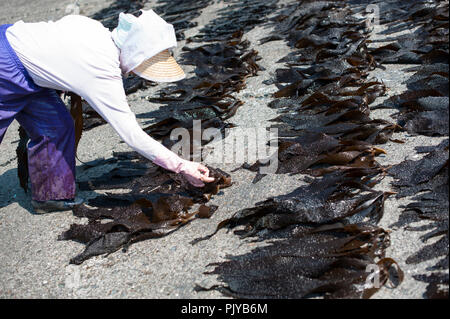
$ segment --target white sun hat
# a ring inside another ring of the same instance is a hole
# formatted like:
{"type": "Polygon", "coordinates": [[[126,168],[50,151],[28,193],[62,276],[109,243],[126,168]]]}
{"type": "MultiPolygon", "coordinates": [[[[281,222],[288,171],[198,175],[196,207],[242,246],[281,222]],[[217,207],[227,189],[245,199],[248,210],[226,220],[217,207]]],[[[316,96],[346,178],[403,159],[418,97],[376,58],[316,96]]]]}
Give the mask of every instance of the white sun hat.
{"type": "Polygon", "coordinates": [[[173,82],[185,78],[185,74],[179,65],[171,55],[169,49],[177,47],[175,32],[173,26],[167,23],[152,10],[142,11],[141,16],[137,17],[131,14],[120,13],[118,27],[112,31],[112,38],[116,45],[120,50],[120,61],[122,72],[126,74],[132,72],[145,79],[157,82],[173,82]]]}

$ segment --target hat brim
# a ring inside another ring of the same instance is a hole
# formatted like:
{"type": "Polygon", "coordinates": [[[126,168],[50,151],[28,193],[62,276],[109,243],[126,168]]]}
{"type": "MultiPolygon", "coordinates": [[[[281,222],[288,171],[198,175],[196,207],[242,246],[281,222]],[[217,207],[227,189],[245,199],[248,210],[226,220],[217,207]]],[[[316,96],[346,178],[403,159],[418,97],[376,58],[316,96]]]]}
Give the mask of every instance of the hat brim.
{"type": "Polygon", "coordinates": [[[186,76],[184,72],[179,65],[171,55],[168,50],[164,50],[156,55],[140,64],[140,65],[131,71],[144,79],[156,82],[173,82],[181,80],[185,78],[186,76]]]}

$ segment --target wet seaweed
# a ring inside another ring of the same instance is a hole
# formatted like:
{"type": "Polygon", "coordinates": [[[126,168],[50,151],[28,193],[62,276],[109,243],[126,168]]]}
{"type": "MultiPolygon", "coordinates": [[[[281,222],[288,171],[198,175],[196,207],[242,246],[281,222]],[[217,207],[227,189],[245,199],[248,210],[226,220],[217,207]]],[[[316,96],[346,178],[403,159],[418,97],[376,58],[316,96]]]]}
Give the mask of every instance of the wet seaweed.
{"type": "Polygon", "coordinates": [[[378,227],[365,224],[357,224],[348,226],[336,225],[327,229],[314,229],[313,227],[297,226],[290,229],[288,237],[274,242],[267,246],[255,249],[245,255],[229,257],[228,261],[221,263],[209,264],[215,266],[215,270],[205,273],[218,275],[221,282],[225,281],[226,285],[218,285],[208,288],[197,286],[196,291],[217,290],[227,295],[237,298],[304,298],[322,296],[326,298],[368,298],[378,290],[371,285],[368,268],[378,264],[380,282],[380,286],[384,285],[389,279],[389,269],[396,265],[398,281],[402,282],[403,274],[394,261],[384,257],[384,250],[389,244],[389,238],[388,233],[378,227]]]}
{"type": "Polygon", "coordinates": [[[59,237],[60,240],[74,240],[82,243],[86,245],[85,250],[80,254],[70,260],[71,264],[80,264],[91,257],[107,253],[111,253],[138,241],[150,238],[162,237],[190,221],[196,213],[187,213],[193,204],[192,200],[186,197],[173,196],[171,197],[160,197],[156,202],[152,202],[145,199],[141,199],[131,203],[126,206],[121,206],[110,208],[104,208],[90,209],[85,206],[74,209],[74,215],[80,217],[87,217],[89,220],[88,225],[72,224],[70,228],[59,237]],[[104,219],[109,220],[114,220],[109,222],[100,222],[104,219]]]}
{"type": "MultiPolygon", "coordinates": [[[[274,79],[266,84],[275,83],[279,88],[269,106],[278,110],[281,114],[272,120],[274,128],[278,128],[278,135],[282,137],[278,141],[278,174],[289,173],[307,173],[318,176],[341,169],[352,167],[374,168],[379,166],[375,157],[386,152],[373,144],[383,144],[392,140],[393,133],[402,130],[400,126],[385,120],[370,118],[370,105],[376,98],[385,94],[386,88],[384,84],[376,79],[368,79],[368,72],[378,65],[368,50],[365,24],[352,16],[352,11],[345,3],[315,2],[306,1],[290,10],[286,16],[276,18],[281,24],[277,25],[277,34],[283,34],[297,50],[288,57],[288,68],[277,69],[274,79]]],[[[243,167],[257,172],[262,165],[258,162],[254,164],[244,164],[243,167]]],[[[253,182],[260,180],[262,175],[258,175],[253,182]]]]}
{"type": "MultiPolygon", "coordinates": [[[[194,120],[201,120],[200,135],[207,128],[218,128],[224,137],[225,129],[235,126],[225,121],[234,116],[243,102],[232,95],[246,87],[246,78],[256,75],[260,68],[257,62],[259,58],[257,52],[249,48],[249,41],[242,40],[243,32],[235,32],[230,41],[221,41],[191,48],[183,47],[183,63],[197,66],[195,72],[197,76],[185,81],[181,81],[176,84],[164,89],[159,92],[159,97],[149,98],[149,101],[167,104],[171,109],[175,109],[170,117],[144,128],[147,133],[153,137],[162,141],[165,146],[170,147],[178,142],[170,138],[171,132],[177,128],[186,128],[191,134],[191,153],[194,149],[192,130],[194,126],[194,120]]],[[[205,140],[203,146],[211,140],[205,140]]]]}
{"type": "Polygon", "coordinates": [[[139,10],[143,8],[146,2],[142,0],[116,0],[105,8],[97,12],[90,17],[99,21],[107,28],[111,30],[117,26],[119,14],[122,12],[133,14],[138,14],[139,10]]]}
{"type": "Polygon", "coordinates": [[[192,241],[196,243],[209,238],[223,228],[232,229],[240,225],[245,226],[245,232],[238,231],[244,237],[252,236],[263,230],[277,230],[295,224],[319,225],[339,222],[344,223],[370,222],[376,223],[381,219],[384,209],[384,203],[387,197],[393,194],[392,192],[375,191],[372,187],[380,181],[381,168],[368,169],[364,168],[351,168],[328,174],[321,179],[315,179],[308,185],[300,187],[288,194],[271,198],[259,203],[254,207],[241,210],[234,214],[231,218],[221,222],[217,228],[214,234],[192,241]]]}
{"type": "Polygon", "coordinates": [[[174,26],[176,32],[177,40],[182,40],[186,38],[184,32],[188,29],[197,26],[197,23],[193,21],[193,20],[200,15],[202,9],[206,8],[211,2],[211,0],[160,0],[157,2],[158,6],[154,8],[155,12],[162,16],[166,21],[174,26]]]}
{"type": "Polygon", "coordinates": [[[416,1],[411,8],[407,3],[396,4],[399,8],[406,9],[407,14],[397,18],[393,21],[388,20],[386,34],[393,33],[400,25],[414,27],[415,30],[392,39],[392,43],[371,50],[371,54],[379,59],[384,63],[393,63],[397,64],[406,63],[422,64],[409,70],[414,73],[406,83],[408,88],[406,92],[391,98],[388,104],[399,109],[400,113],[395,115],[398,124],[403,127],[411,134],[418,134],[430,136],[448,136],[449,128],[449,109],[448,54],[449,50],[448,31],[448,16],[449,4],[441,1],[416,1]]]}
{"type": "MultiPolygon", "coordinates": [[[[374,156],[387,153],[383,150],[365,142],[351,141],[342,141],[322,133],[310,133],[308,132],[290,139],[278,139],[278,151],[274,156],[278,155],[278,165],[275,174],[281,174],[292,173],[290,174],[304,173],[316,176],[321,176],[339,170],[345,170],[351,168],[381,168],[374,156]]],[[[258,161],[251,165],[245,163],[242,167],[252,171],[259,172],[262,167],[266,166],[265,162],[258,161]]]]}
{"type": "MultiPolygon", "coordinates": [[[[315,176],[308,183],[287,194],[271,198],[239,211],[230,218],[221,222],[213,234],[193,240],[192,244],[208,239],[223,228],[234,229],[235,234],[262,241],[274,239],[270,246],[259,248],[241,256],[229,256],[225,262],[212,264],[216,268],[207,274],[217,274],[222,283],[209,288],[197,287],[198,291],[214,289],[232,297],[243,298],[296,298],[320,296],[331,298],[368,298],[378,290],[367,284],[367,265],[379,264],[383,278],[382,285],[386,283],[391,266],[396,265],[395,261],[384,256],[384,248],[388,245],[387,241],[380,244],[378,235],[388,233],[374,225],[382,218],[385,200],[394,192],[374,190],[374,186],[384,177],[385,171],[376,161],[376,156],[387,153],[374,145],[390,142],[393,133],[402,129],[399,125],[387,121],[370,118],[370,105],[376,98],[385,94],[386,88],[382,82],[368,78],[368,72],[379,65],[368,49],[367,31],[364,21],[355,18],[353,8],[345,2],[301,1],[273,19],[276,31],[261,42],[285,39],[297,50],[279,61],[287,63],[287,68],[278,69],[274,79],[265,83],[276,84],[279,88],[269,106],[279,111],[280,115],[272,120],[279,131],[278,152],[273,155],[278,157],[278,174],[305,173],[315,176]],[[344,242],[349,244],[344,250],[338,246],[344,242]]],[[[244,168],[258,172],[262,165],[259,161],[253,164],[244,164],[244,168]]],[[[397,265],[398,277],[394,286],[401,283],[403,275],[397,265]]],[[[257,173],[254,182],[262,176],[257,173]]]]}
{"type": "MultiPolygon", "coordinates": [[[[380,107],[395,107],[400,111],[392,117],[411,135],[448,136],[449,124],[448,54],[449,50],[448,31],[448,1],[415,1],[411,3],[396,2],[384,8],[382,23],[386,28],[383,34],[390,35],[400,31],[408,31],[399,36],[386,39],[391,42],[387,45],[370,49],[370,53],[383,63],[407,64],[411,63],[420,64],[407,70],[413,74],[406,82],[407,91],[391,98],[380,107]]],[[[440,298],[448,296],[448,190],[448,139],[435,147],[416,147],[416,153],[428,153],[421,160],[405,160],[389,169],[388,173],[394,177],[392,184],[398,192],[397,198],[411,197],[412,202],[403,207],[399,220],[392,227],[403,227],[411,231],[427,231],[421,238],[425,246],[407,258],[406,263],[415,264],[435,258],[439,258],[435,265],[427,268],[428,275],[423,274],[414,276],[416,280],[427,282],[428,286],[424,298],[440,298]],[[429,220],[428,224],[421,226],[411,226],[411,222],[429,220]]]]}
{"type": "Polygon", "coordinates": [[[20,137],[19,143],[16,149],[17,161],[17,172],[19,180],[20,185],[26,194],[28,191],[29,174],[28,163],[28,155],[27,146],[29,141],[29,137],[24,128],[21,125],[19,128],[19,139],[20,137]]]}
{"type": "Polygon", "coordinates": [[[205,42],[229,40],[230,39],[230,35],[238,31],[242,31],[247,32],[257,25],[261,24],[269,20],[267,18],[277,7],[277,0],[244,0],[238,1],[228,0],[224,0],[224,7],[218,10],[218,16],[213,22],[208,24],[201,29],[199,33],[194,36],[187,39],[188,42],[205,42]]]}
{"type": "MultiPolygon", "coordinates": [[[[448,159],[449,143],[448,139],[442,142],[428,153],[425,157],[420,160],[415,161],[413,160],[406,160],[392,167],[387,171],[396,179],[393,183],[394,186],[399,187],[412,187],[417,186],[419,189],[414,190],[416,194],[422,186],[427,187],[423,184],[430,181],[437,175],[442,172],[444,168],[448,166],[448,159]]],[[[399,193],[399,196],[412,195],[405,190],[399,193]]]]}
{"type": "Polygon", "coordinates": [[[395,63],[396,64],[447,63],[448,59],[448,3],[441,1],[415,1],[412,3],[397,3],[391,8],[383,8],[387,14],[383,16],[382,22],[387,28],[382,34],[389,35],[396,32],[408,30],[409,32],[391,39],[396,41],[391,43],[377,48],[371,49],[371,53],[383,64],[395,63]],[[391,14],[395,8],[395,14],[391,14]]]}
{"type": "Polygon", "coordinates": [[[449,279],[448,275],[443,274],[439,275],[435,274],[432,274],[427,276],[423,275],[418,275],[412,276],[417,280],[425,282],[429,284],[426,289],[425,297],[429,299],[449,299],[449,279]]]}
{"type": "Polygon", "coordinates": [[[416,161],[408,160],[394,166],[388,171],[395,179],[392,183],[398,191],[397,197],[404,197],[413,195],[412,202],[403,207],[403,211],[398,221],[392,226],[405,228],[411,231],[428,231],[420,238],[426,245],[418,251],[407,258],[406,263],[415,264],[436,258],[440,258],[435,265],[426,269],[433,272],[430,276],[421,275],[414,278],[430,283],[424,296],[431,298],[438,298],[446,291],[448,296],[449,242],[449,184],[448,175],[449,141],[447,140],[434,147],[421,148],[417,151],[429,153],[421,159],[416,161]],[[429,220],[428,225],[415,227],[409,225],[412,221],[429,220]]]}
{"type": "Polygon", "coordinates": [[[97,178],[78,183],[81,190],[118,189],[125,189],[129,192],[120,195],[108,193],[97,197],[72,210],[75,216],[88,218],[88,224],[72,224],[68,230],[59,236],[59,240],[73,240],[86,244],[83,252],[71,259],[70,263],[79,264],[94,256],[112,253],[122,248],[126,249],[132,244],[142,240],[164,236],[168,234],[196,218],[210,218],[218,206],[206,205],[210,198],[224,188],[231,186],[231,179],[228,174],[218,169],[210,168],[210,175],[216,180],[200,188],[193,187],[181,176],[165,170],[130,152],[115,153],[114,159],[104,160],[95,164],[117,165],[112,170],[97,178]],[[192,212],[194,204],[200,205],[192,212]]]}

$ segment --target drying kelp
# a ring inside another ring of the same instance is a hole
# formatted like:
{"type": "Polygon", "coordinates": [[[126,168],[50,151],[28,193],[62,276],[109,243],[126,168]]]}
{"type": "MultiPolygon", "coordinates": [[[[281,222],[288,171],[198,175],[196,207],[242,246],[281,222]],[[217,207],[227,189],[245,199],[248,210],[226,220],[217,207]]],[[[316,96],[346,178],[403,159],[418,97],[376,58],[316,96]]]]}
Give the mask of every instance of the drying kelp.
{"type": "Polygon", "coordinates": [[[384,13],[380,20],[381,24],[387,28],[381,34],[389,35],[397,32],[404,31],[401,35],[390,39],[396,41],[385,45],[377,47],[371,50],[371,53],[384,64],[389,63],[403,64],[438,63],[448,63],[448,28],[449,6],[448,2],[442,1],[415,1],[411,3],[401,2],[392,2],[381,9],[384,13]]]}
{"type": "MultiPolygon", "coordinates": [[[[174,144],[178,143],[177,136],[172,139],[171,134],[173,130],[183,128],[189,133],[190,145],[190,151],[191,155],[195,151],[194,142],[194,138],[196,138],[195,129],[198,129],[200,136],[201,141],[204,146],[214,138],[214,135],[207,138],[201,133],[210,128],[217,129],[222,137],[225,137],[226,129],[234,127],[233,123],[227,123],[218,117],[216,116],[210,118],[207,116],[211,113],[204,109],[198,109],[192,110],[195,115],[189,120],[183,119],[177,119],[173,117],[168,118],[145,128],[144,131],[154,138],[160,139],[162,144],[171,149],[174,144]],[[201,120],[196,128],[193,121],[193,120],[201,120]],[[207,112],[202,112],[204,110],[207,112]]],[[[236,101],[235,109],[243,103],[240,101],[236,101]]],[[[189,113],[190,109],[185,111],[189,113]]]]}
{"type": "MultiPolygon", "coordinates": [[[[382,107],[396,107],[400,112],[392,116],[397,119],[399,125],[403,127],[411,134],[418,134],[430,136],[448,136],[449,130],[448,47],[448,2],[438,1],[416,1],[412,7],[404,11],[405,16],[395,20],[387,18],[384,22],[387,28],[384,33],[389,34],[396,32],[400,29],[414,26],[414,30],[393,39],[391,44],[372,50],[371,54],[387,63],[418,63],[422,65],[408,69],[412,76],[406,81],[407,91],[388,100],[382,107]]],[[[395,179],[392,183],[398,193],[398,197],[411,196],[412,202],[405,206],[398,222],[393,226],[404,227],[411,231],[427,231],[420,239],[427,245],[406,259],[407,263],[416,264],[439,257],[437,264],[426,269],[433,272],[427,275],[417,275],[413,278],[429,283],[424,297],[433,298],[448,297],[448,271],[449,267],[448,244],[449,207],[448,188],[448,139],[437,146],[415,148],[418,153],[429,153],[419,160],[407,160],[387,170],[395,179]],[[408,224],[421,220],[429,220],[428,224],[416,227],[408,224]]],[[[407,3],[399,3],[394,6],[406,7],[407,3]]]]}
{"type": "Polygon", "coordinates": [[[87,225],[73,224],[68,231],[64,232],[59,238],[61,240],[74,240],[82,243],[86,245],[85,251],[70,260],[72,264],[80,264],[84,261],[94,256],[113,252],[139,241],[151,238],[162,237],[182,226],[194,218],[203,211],[201,216],[205,216],[205,211],[209,212],[216,208],[203,206],[201,210],[189,213],[189,209],[193,206],[193,200],[187,197],[175,196],[160,197],[155,203],[142,198],[134,202],[130,202],[125,206],[118,206],[110,208],[104,208],[90,209],[85,206],[74,209],[74,215],[80,217],[86,217],[90,220],[87,225]],[[108,222],[102,222],[102,220],[113,220],[108,222]]]}
{"type": "Polygon", "coordinates": [[[429,299],[449,299],[449,278],[448,273],[439,275],[435,274],[432,274],[428,276],[422,275],[418,275],[412,276],[417,280],[425,282],[429,284],[426,289],[425,297],[429,299]]]}
{"type": "MultiPolygon", "coordinates": [[[[351,16],[353,12],[345,3],[304,1],[285,15],[277,17],[276,34],[284,35],[297,50],[283,60],[289,61],[288,68],[277,69],[274,79],[270,83],[275,83],[279,88],[269,106],[278,110],[282,114],[271,120],[279,135],[278,166],[277,173],[308,173],[319,175],[350,167],[374,168],[379,166],[375,159],[376,156],[385,152],[372,144],[383,144],[390,141],[393,133],[402,129],[399,125],[380,119],[371,119],[370,114],[370,105],[376,98],[385,94],[386,90],[384,83],[375,79],[368,78],[368,73],[378,65],[367,49],[367,37],[365,23],[351,16]]],[[[257,172],[262,165],[258,162],[252,165],[243,166],[257,172]]],[[[279,37],[264,39],[268,41],[279,39],[279,37]]],[[[261,177],[257,176],[256,181],[261,177]]]]}
{"type": "Polygon", "coordinates": [[[386,105],[380,107],[396,107],[400,112],[392,116],[397,119],[399,125],[405,128],[411,134],[418,134],[430,136],[448,136],[449,132],[449,113],[448,64],[437,63],[439,64],[424,65],[417,67],[411,68],[407,71],[414,72],[410,78],[406,82],[408,89],[406,92],[390,98],[386,105]]]}
{"type": "MultiPolygon", "coordinates": [[[[183,128],[187,130],[191,139],[191,151],[194,150],[193,142],[195,125],[193,120],[200,120],[199,129],[201,138],[205,129],[212,128],[220,130],[223,136],[226,129],[234,126],[224,121],[235,115],[238,108],[244,103],[232,95],[246,87],[245,81],[248,77],[255,76],[260,69],[257,63],[259,58],[256,51],[249,48],[249,42],[242,39],[243,32],[236,32],[230,41],[224,41],[191,48],[183,47],[183,63],[197,66],[194,72],[198,75],[186,81],[179,82],[175,85],[161,91],[160,96],[148,100],[167,104],[171,109],[175,108],[170,118],[166,118],[143,129],[153,137],[162,141],[167,147],[171,147],[177,140],[171,140],[170,135],[174,129],[183,128]]],[[[204,144],[210,141],[205,140],[204,144]]]]}
{"type": "MultiPolygon", "coordinates": [[[[356,168],[329,174],[321,179],[316,179],[309,185],[300,187],[290,194],[274,197],[258,204],[254,207],[237,212],[234,216],[218,225],[216,232],[223,228],[238,229],[234,232],[242,237],[257,236],[261,239],[276,239],[271,245],[256,249],[242,256],[229,256],[228,261],[212,264],[216,269],[206,274],[217,274],[222,284],[207,288],[198,286],[197,291],[216,289],[227,295],[239,298],[302,298],[322,296],[329,298],[369,298],[388,281],[390,271],[394,265],[397,272],[394,286],[400,284],[404,275],[394,260],[385,257],[385,249],[389,244],[389,237],[386,231],[367,222],[377,223],[382,217],[385,199],[393,193],[373,190],[373,186],[379,182],[380,169],[366,169],[356,168]],[[371,274],[374,270],[378,285],[373,284],[371,274]]],[[[193,243],[210,238],[213,234],[206,237],[197,239],[193,243]]]]}
{"type": "Polygon", "coordinates": [[[221,41],[230,39],[230,35],[238,31],[243,31],[247,32],[255,26],[263,23],[267,21],[267,16],[277,8],[277,0],[242,0],[238,1],[232,0],[224,0],[225,6],[218,11],[218,17],[211,23],[202,28],[198,34],[186,40],[195,41],[201,42],[210,41],[221,41]]]}
{"type": "Polygon", "coordinates": [[[139,10],[143,8],[146,1],[144,0],[116,0],[105,8],[97,12],[90,17],[99,21],[107,28],[112,29],[117,26],[119,14],[122,12],[134,14],[138,14],[139,10]]]}
{"type": "Polygon", "coordinates": [[[106,160],[108,165],[115,164],[115,167],[108,172],[97,178],[87,181],[78,183],[80,190],[101,190],[124,189],[130,190],[130,195],[137,195],[168,194],[177,194],[191,197],[197,202],[204,202],[208,201],[211,195],[217,194],[220,189],[231,185],[231,177],[225,172],[216,168],[210,168],[210,175],[216,180],[211,183],[206,183],[204,187],[200,188],[195,187],[189,184],[182,175],[173,173],[162,168],[141,157],[137,157],[132,153],[122,153],[114,153],[115,159],[106,160]]]}
{"type": "MultiPolygon", "coordinates": [[[[374,158],[385,151],[373,145],[386,143],[400,127],[387,121],[370,118],[370,104],[378,97],[385,94],[385,84],[375,79],[369,79],[368,75],[378,64],[368,50],[365,22],[355,18],[351,7],[344,2],[302,1],[274,19],[276,32],[261,42],[284,39],[297,50],[283,59],[288,68],[278,69],[275,78],[267,84],[275,83],[280,90],[274,94],[275,100],[269,105],[282,113],[272,121],[279,130],[277,174],[307,173],[316,177],[289,194],[274,197],[242,210],[218,225],[216,232],[223,228],[234,229],[241,237],[256,236],[259,240],[276,239],[270,246],[257,249],[245,255],[229,257],[229,261],[217,264],[214,272],[224,284],[211,287],[231,296],[242,298],[299,298],[319,295],[332,298],[356,298],[369,297],[377,291],[367,284],[367,266],[378,264],[383,284],[387,279],[388,269],[397,263],[380,252],[387,246],[385,231],[374,225],[382,218],[386,198],[395,193],[373,189],[375,185],[384,177],[384,170],[374,158]]],[[[258,171],[262,164],[258,162],[252,165],[246,164],[245,168],[258,171]]],[[[193,241],[193,243],[208,239],[214,234],[193,241]]],[[[399,279],[397,283],[401,282],[402,274],[398,268],[399,279]]]]}
{"type": "MultiPolygon", "coordinates": [[[[339,170],[345,170],[349,168],[381,168],[375,158],[377,155],[387,153],[383,150],[365,142],[353,141],[342,141],[322,133],[315,133],[307,132],[294,138],[278,140],[278,162],[276,174],[297,173],[306,173],[315,176],[321,176],[328,173],[339,170]]],[[[267,165],[258,161],[252,165],[244,164],[243,167],[252,171],[259,172],[259,170],[267,165]]],[[[258,175],[256,181],[262,177],[258,175]]]]}
{"type": "Polygon", "coordinates": [[[448,156],[449,146],[448,140],[445,140],[433,149],[428,148],[421,150],[430,153],[420,160],[415,161],[411,160],[406,160],[394,166],[388,170],[389,174],[393,175],[396,180],[392,183],[395,187],[418,187],[414,193],[409,193],[406,189],[399,193],[399,196],[412,195],[423,189],[422,187],[426,185],[425,183],[430,181],[440,173],[441,173],[448,164],[449,154],[448,156]]]}
{"type": "Polygon", "coordinates": [[[181,83],[174,87],[162,91],[159,98],[151,99],[160,102],[169,102],[200,103],[204,105],[215,105],[221,109],[226,109],[226,105],[222,105],[221,101],[231,97],[231,93],[238,92],[245,87],[245,78],[256,75],[260,68],[256,62],[259,58],[256,51],[249,49],[249,42],[242,40],[242,32],[234,33],[231,41],[225,41],[193,48],[184,47],[183,63],[197,66],[195,72],[198,77],[190,79],[189,84],[185,83],[181,83]]]}
{"type": "Polygon", "coordinates": [[[210,288],[197,287],[197,291],[216,289],[227,295],[239,298],[299,298],[323,296],[327,298],[368,298],[389,280],[389,269],[395,265],[397,270],[397,282],[401,282],[404,275],[392,259],[384,257],[385,249],[389,244],[389,236],[382,228],[365,224],[354,224],[348,226],[336,225],[322,229],[315,229],[311,227],[297,226],[290,230],[285,239],[274,242],[269,246],[258,248],[244,255],[231,257],[223,263],[212,264],[216,268],[207,274],[216,274],[225,285],[217,285],[210,288]],[[375,287],[370,276],[375,275],[380,286],[375,287]]]}
{"type": "MultiPolygon", "coordinates": [[[[448,136],[449,132],[449,108],[448,85],[448,72],[446,77],[437,74],[433,77],[438,77],[444,80],[446,87],[446,92],[436,84],[434,88],[427,88],[426,85],[422,85],[417,89],[413,88],[419,86],[414,82],[408,84],[410,90],[400,95],[394,97],[390,99],[391,105],[398,108],[401,113],[394,115],[397,119],[399,125],[403,127],[411,134],[418,134],[430,136],[448,136]]],[[[421,83],[429,83],[430,77],[420,79],[421,83]]]]}
{"type": "MultiPolygon", "coordinates": [[[[395,178],[392,183],[398,191],[398,197],[414,196],[413,202],[404,207],[405,211],[404,215],[411,217],[411,213],[414,212],[414,216],[436,222],[429,225],[429,228],[434,230],[430,235],[440,235],[448,232],[448,184],[449,142],[446,140],[435,147],[418,148],[419,151],[429,153],[421,159],[416,161],[410,160],[406,160],[392,167],[387,172],[395,178]]],[[[396,226],[401,226],[405,224],[404,219],[402,216],[396,226]]],[[[426,240],[431,236],[426,236],[426,240]]]]}
{"type": "Polygon", "coordinates": [[[403,126],[409,133],[431,136],[447,136],[449,129],[449,105],[448,56],[449,52],[448,27],[448,3],[441,1],[415,1],[412,5],[408,3],[395,3],[392,8],[384,8],[388,12],[396,8],[404,9],[404,15],[394,19],[390,18],[383,19],[383,23],[386,28],[384,34],[390,34],[410,27],[411,31],[391,39],[392,43],[371,49],[371,54],[384,63],[412,63],[421,64],[421,66],[412,68],[409,72],[415,72],[406,83],[408,88],[406,92],[390,99],[389,106],[394,106],[400,110],[400,114],[395,115],[399,125],[403,126]]]}
{"type": "Polygon", "coordinates": [[[197,26],[197,23],[193,21],[193,20],[200,15],[202,9],[208,6],[211,2],[211,0],[160,0],[157,2],[158,6],[153,8],[157,13],[163,17],[166,21],[174,26],[176,33],[177,39],[181,40],[185,39],[184,31],[190,28],[197,26]]]}
{"type": "Polygon", "coordinates": [[[113,160],[104,160],[103,164],[118,165],[110,171],[96,179],[78,184],[81,190],[107,189],[129,189],[128,193],[120,195],[109,194],[91,199],[88,203],[74,209],[74,216],[88,218],[88,224],[74,224],[58,238],[62,240],[75,240],[86,245],[85,250],[77,256],[71,259],[71,263],[79,264],[94,256],[113,252],[121,248],[125,248],[134,243],[142,240],[164,236],[184,225],[196,217],[203,218],[209,218],[218,207],[204,205],[209,199],[221,189],[231,185],[231,177],[221,170],[210,168],[210,175],[216,180],[200,188],[193,187],[180,175],[169,172],[132,153],[116,153],[113,160]],[[192,212],[194,203],[201,205],[192,212]]]}
{"type": "Polygon", "coordinates": [[[225,95],[234,92],[238,92],[245,87],[244,81],[247,77],[256,75],[260,68],[256,63],[260,58],[255,50],[249,48],[250,44],[248,40],[242,40],[243,32],[239,31],[232,34],[230,40],[201,46],[193,48],[184,47],[182,51],[189,52],[183,55],[184,63],[196,66],[196,75],[202,78],[200,82],[196,83],[195,90],[203,89],[195,96],[198,98],[203,95],[210,96],[217,96],[217,94],[225,95]],[[209,84],[210,81],[218,83],[209,84]]]}
{"type": "Polygon", "coordinates": [[[448,179],[449,143],[446,139],[439,146],[421,148],[417,151],[430,153],[418,161],[407,160],[392,167],[388,172],[396,178],[393,184],[398,190],[398,197],[413,196],[411,203],[403,207],[403,212],[395,226],[405,226],[413,221],[428,220],[429,224],[417,227],[407,226],[409,231],[429,231],[420,238],[425,243],[432,242],[424,247],[408,258],[405,262],[414,264],[440,257],[438,262],[426,270],[444,271],[444,275],[435,273],[429,276],[419,276],[415,279],[421,280],[425,278],[429,284],[426,295],[430,297],[439,296],[437,290],[442,284],[448,296],[448,280],[449,258],[448,250],[449,244],[449,235],[448,231],[449,223],[449,188],[448,179]]]}
{"type": "MultiPolygon", "coordinates": [[[[225,228],[234,228],[239,225],[245,225],[246,230],[244,236],[250,236],[262,230],[277,230],[295,224],[321,225],[327,223],[352,223],[364,221],[378,222],[381,218],[384,210],[384,203],[390,192],[375,191],[372,187],[379,182],[381,169],[352,168],[331,173],[320,179],[316,179],[309,185],[300,187],[288,194],[270,198],[265,201],[258,203],[255,207],[242,210],[238,212],[229,219],[221,222],[216,231],[225,228]]],[[[210,237],[212,235],[196,240],[196,242],[210,237]]]]}
{"type": "MultiPolygon", "coordinates": [[[[96,209],[87,211],[88,207],[82,206],[74,213],[90,218],[89,225],[74,225],[60,239],[74,239],[86,244],[86,251],[71,261],[77,264],[92,256],[113,251],[141,239],[162,236],[186,223],[196,216],[203,218],[210,217],[216,208],[203,205],[213,194],[217,194],[220,189],[231,185],[231,178],[222,171],[210,168],[210,172],[215,181],[200,188],[193,187],[181,175],[168,172],[146,161],[125,154],[115,154],[119,157],[116,162],[108,161],[108,165],[115,164],[114,168],[103,176],[89,181],[78,183],[81,190],[109,189],[125,189],[129,191],[126,195],[116,195],[108,194],[104,199],[98,198],[89,202],[96,209]],[[195,214],[187,212],[197,203],[203,203],[195,214]],[[98,222],[99,216],[106,216],[114,221],[108,223],[98,222]],[[152,220],[153,213],[165,216],[163,221],[152,220]],[[113,207],[102,207],[109,202],[113,207]]],[[[175,142],[170,140],[170,133],[176,128],[185,128],[190,132],[191,138],[196,136],[192,132],[195,124],[192,120],[201,120],[200,129],[215,128],[223,131],[233,125],[223,122],[235,114],[242,102],[232,95],[245,87],[245,81],[247,77],[256,75],[259,69],[257,52],[249,48],[249,42],[241,40],[243,32],[234,32],[228,41],[223,41],[193,48],[184,48],[184,63],[197,66],[196,72],[198,76],[188,81],[182,81],[160,92],[160,97],[149,100],[165,103],[176,108],[171,117],[145,128],[146,133],[160,140],[169,147],[175,142]]],[[[183,6],[177,7],[174,3],[164,2],[162,17],[167,15],[174,19],[176,14],[183,6]]],[[[206,1],[193,8],[187,16],[179,16],[181,24],[191,25],[187,19],[191,19],[196,15],[195,11],[206,5],[206,1]]]]}

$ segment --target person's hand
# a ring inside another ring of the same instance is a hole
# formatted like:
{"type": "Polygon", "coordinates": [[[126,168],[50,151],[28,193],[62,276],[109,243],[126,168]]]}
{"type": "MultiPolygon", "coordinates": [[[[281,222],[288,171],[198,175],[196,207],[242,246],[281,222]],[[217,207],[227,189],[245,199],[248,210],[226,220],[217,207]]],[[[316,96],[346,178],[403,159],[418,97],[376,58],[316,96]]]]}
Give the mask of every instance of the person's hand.
{"type": "Polygon", "coordinates": [[[191,184],[196,187],[202,187],[205,185],[204,182],[209,183],[214,181],[214,178],[209,176],[209,169],[205,166],[199,163],[185,160],[182,165],[180,171],[187,180],[191,184]]]}
{"type": "Polygon", "coordinates": [[[181,158],[172,152],[168,151],[168,152],[157,157],[152,161],[156,164],[164,168],[173,172],[180,173],[187,179],[189,183],[196,187],[203,187],[205,182],[209,183],[214,181],[214,178],[209,176],[209,171],[207,167],[201,164],[196,162],[192,162],[181,158]]]}

